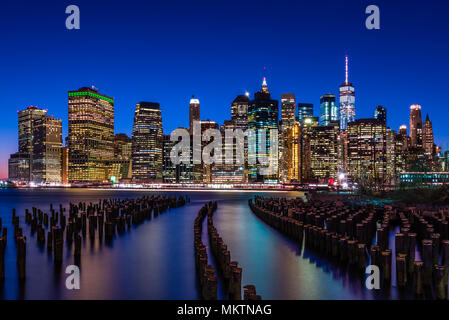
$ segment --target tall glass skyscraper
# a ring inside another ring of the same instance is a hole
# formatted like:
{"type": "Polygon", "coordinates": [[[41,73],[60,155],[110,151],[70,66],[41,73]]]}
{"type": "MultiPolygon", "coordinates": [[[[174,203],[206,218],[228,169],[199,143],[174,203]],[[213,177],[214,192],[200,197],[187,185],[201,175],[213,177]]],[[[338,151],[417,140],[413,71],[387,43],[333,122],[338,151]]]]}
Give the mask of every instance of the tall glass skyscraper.
{"type": "Polygon", "coordinates": [[[254,95],[254,100],[250,101],[248,109],[248,129],[253,130],[255,137],[255,144],[249,143],[248,146],[248,159],[249,163],[248,168],[248,174],[250,182],[277,181],[278,177],[277,173],[269,175],[261,175],[259,169],[267,167],[267,164],[259,163],[262,157],[269,160],[272,167],[278,169],[278,154],[274,155],[270,153],[270,130],[274,129],[278,130],[279,113],[277,100],[272,100],[267,85],[265,77],[263,80],[262,89],[254,95]]]}
{"type": "Polygon", "coordinates": [[[327,94],[320,97],[320,125],[323,126],[328,126],[332,122],[338,121],[338,111],[337,107],[335,103],[335,95],[329,94],[327,94]]]}
{"type": "Polygon", "coordinates": [[[348,80],[348,56],[346,56],[345,61],[345,82],[340,86],[339,90],[340,96],[339,100],[340,106],[340,130],[346,130],[348,123],[355,121],[355,90],[353,85],[348,80]]]}
{"type": "Polygon", "coordinates": [[[192,134],[193,132],[193,126],[194,122],[199,122],[200,120],[200,101],[192,96],[192,97],[189,104],[189,129],[192,134]]]}
{"type": "Polygon", "coordinates": [[[374,118],[379,121],[385,124],[386,124],[387,120],[387,113],[386,108],[384,108],[384,107],[380,105],[376,107],[374,114],[374,118]]]}
{"type": "Polygon", "coordinates": [[[132,179],[139,182],[161,182],[163,170],[163,132],[161,111],[159,103],[145,102],[140,102],[136,104],[133,128],[132,139],[132,179]]]}
{"type": "Polygon", "coordinates": [[[313,117],[313,104],[307,103],[299,103],[297,104],[298,108],[298,120],[301,124],[305,118],[313,117]]]}

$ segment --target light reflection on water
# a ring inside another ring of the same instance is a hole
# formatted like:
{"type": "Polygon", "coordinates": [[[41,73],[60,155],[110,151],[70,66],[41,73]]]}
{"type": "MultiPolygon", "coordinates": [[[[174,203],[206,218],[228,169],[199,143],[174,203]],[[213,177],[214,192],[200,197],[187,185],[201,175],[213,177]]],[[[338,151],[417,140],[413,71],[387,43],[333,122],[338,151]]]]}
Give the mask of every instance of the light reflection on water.
{"type": "MultiPolygon", "coordinates": [[[[0,298],[9,299],[199,299],[195,268],[193,246],[193,221],[200,207],[207,201],[218,201],[218,209],[214,216],[214,223],[231,253],[231,259],[238,261],[243,270],[242,285],[253,284],[263,299],[359,299],[398,298],[394,289],[391,293],[369,291],[364,288],[364,281],[357,275],[350,275],[338,265],[299,246],[264,223],[252,214],[247,204],[248,200],[260,192],[202,192],[186,191],[192,202],[184,207],[173,209],[118,236],[110,244],[96,240],[92,242],[88,237],[83,240],[81,263],[81,289],[69,291],[65,287],[65,267],[74,263],[72,251],[65,245],[64,250],[64,260],[60,269],[54,266],[53,259],[45,249],[38,246],[36,236],[31,237],[29,228],[24,222],[25,208],[37,207],[48,213],[51,202],[57,210],[60,203],[67,207],[70,202],[96,202],[101,198],[134,198],[147,194],[163,194],[180,195],[181,191],[163,192],[132,190],[94,190],[90,189],[18,190],[0,190],[0,213],[4,226],[8,226],[8,243],[5,257],[6,277],[4,284],[0,289],[0,298]],[[16,208],[27,239],[27,272],[25,284],[20,285],[17,280],[16,251],[11,224],[11,208],[16,208]]],[[[300,193],[270,193],[266,196],[297,197],[300,193]]],[[[219,297],[224,297],[224,291],[220,286],[219,297]]]]}

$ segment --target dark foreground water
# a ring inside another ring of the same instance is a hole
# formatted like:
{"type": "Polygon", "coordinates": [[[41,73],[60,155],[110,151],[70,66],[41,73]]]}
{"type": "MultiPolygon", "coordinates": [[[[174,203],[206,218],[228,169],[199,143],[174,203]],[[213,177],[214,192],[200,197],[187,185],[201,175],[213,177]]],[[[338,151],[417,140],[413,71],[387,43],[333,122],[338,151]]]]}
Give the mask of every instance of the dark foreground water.
{"type": "MultiPolygon", "coordinates": [[[[24,224],[25,208],[37,207],[48,213],[51,202],[57,209],[60,203],[67,208],[69,202],[95,202],[104,198],[135,198],[147,194],[155,194],[159,192],[137,190],[102,190],[80,189],[26,190],[2,189],[0,193],[0,214],[4,226],[8,226],[8,244],[5,258],[6,278],[0,289],[0,298],[7,299],[199,299],[195,269],[193,243],[193,222],[200,207],[207,201],[218,201],[218,209],[214,216],[214,223],[231,253],[231,259],[238,261],[243,270],[242,285],[253,284],[263,299],[398,299],[396,290],[369,291],[365,288],[360,276],[338,266],[326,259],[305,250],[264,223],[252,214],[247,203],[248,199],[262,192],[188,191],[160,192],[166,194],[187,194],[192,202],[184,207],[173,209],[114,238],[111,244],[97,240],[84,239],[80,266],[81,274],[81,290],[68,290],[65,286],[65,267],[74,263],[72,251],[65,244],[63,266],[56,267],[46,249],[38,246],[35,234],[32,238],[30,227],[24,224]],[[12,208],[16,208],[27,242],[26,280],[20,284],[17,277],[16,250],[11,223],[12,208]]],[[[264,193],[265,196],[296,197],[301,193],[264,193]]],[[[219,298],[223,296],[223,289],[220,283],[219,298]]]]}

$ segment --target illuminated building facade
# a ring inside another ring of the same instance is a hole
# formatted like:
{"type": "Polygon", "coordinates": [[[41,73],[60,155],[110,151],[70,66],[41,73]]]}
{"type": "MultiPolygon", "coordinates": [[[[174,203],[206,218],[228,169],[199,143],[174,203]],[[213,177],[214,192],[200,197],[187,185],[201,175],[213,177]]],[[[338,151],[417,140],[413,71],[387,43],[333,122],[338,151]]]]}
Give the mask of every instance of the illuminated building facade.
{"type": "MultiPolygon", "coordinates": [[[[202,161],[201,164],[194,164],[194,178],[195,182],[199,182],[210,183],[212,182],[212,171],[216,171],[216,164],[207,164],[202,161]]],[[[205,131],[210,130],[219,130],[219,126],[217,122],[208,120],[204,121],[200,121],[201,133],[201,138],[205,132],[205,131]]],[[[202,149],[215,139],[211,137],[209,142],[202,139],[201,146],[201,150],[197,150],[198,146],[193,146],[192,151],[195,147],[195,149],[202,154],[202,149]]],[[[193,143],[193,138],[192,141],[193,143]]]]}
{"type": "Polygon", "coordinates": [[[145,183],[158,182],[162,182],[163,156],[163,133],[161,109],[159,103],[147,102],[138,102],[136,106],[134,118],[132,137],[132,179],[137,182],[145,183]]]}
{"type": "Polygon", "coordinates": [[[339,157],[339,126],[338,122],[334,122],[326,126],[315,126],[310,128],[310,163],[311,177],[314,182],[327,183],[331,179],[335,179],[342,165],[341,160],[339,157]]]}
{"type": "Polygon", "coordinates": [[[97,88],[93,88],[83,87],[76,91],[69,91],[68,96],[69,118],[68,130],[69,166],[69,182],[74,183],[90,183],[103,182],[108,179],[109,168],[108,165],[114,156],[114,99],[105,95],[99,93],[97,88]]]}
{"type": "Polygon", "coordinates": [[[301,155],[300,152],[300,126],[298,122],[292,126],[287,128],[283,133],[283,140],[279,143],[283,143],[283,157],[280,164],[280,172],[283,172],[283,177],[282,181],[286,183],[299,183],[301,178],[300,175],[301,155]]]}
{"type": "Polygon", "coordinates": [[[177,142],[170,140],[170,135],[164,135],[163,138],[163,183],[179,183],[178,170],[179,165],[175,165],[172,161],[170,156],[172,148],[174,147],[177,142]]]}
{"type": "Polygon", "coordinates": [[[46,115],[38,119],[34,120],[33,129],[33,152],[31,166],[31,171],[32,181],[36,183],[62,183],[62,178],[61,174],[62,168],[61,164],[62,150],[62,121],[51,116],[46,115]]]}
{"type": "Polygon", "coordinates": [[[300,168],[299,172],[301,183],[307,183],[313,181],[311,166],[311,141],[314,128],[318,126],[319,122],[319,117],[306,117],[303,121],[300,127],[299,147],[300,161],[300,168]]]}
{"type": "Polygon", "coordinates": [[[47,115],[47,110],[40,109],[32,106],[24,110],[18,112],[18,153],[12,154],[8,162],[9,167],[8,171],[9,179],[15,181],[19,181],[25,183],[31,182],[43,184],[48,183],[60,183],[62,179],[61,174],[62,126],[62,120],[47,115]]]}
{"type": "Polygon", "coordinates": [[[240,129],[244,131],[246,131],[248,127],[248,111],[249,101],[250,101],[248,96],[249,94],[248,93],[244,95],[238,95],[234,100],[231,105],[231,120],[236,129],[240,129]]]}
{"type": "Polygon", "coordinates": [[[281,121],[279,125],[279,181],[288,181],[288,165],[290,158],[288,149],[284,154],[284,148],[286,145],[285,143],[288,138],[288,132],[296,123],[296,114],[295,116],[296,108],[295,95],[290,93],[288,94],[281,94],[281,121]]]}
{"type": "Polygon", "coordinates": [[[376,107],[374,114],[374,118],[380,122],[384,123],[385,125],[387,122],[387,113],[386,108],[384,108],[384,107],[380,105],[376,107]]]}
{"type": "Polygon", "coordinates": [[[313,104],[309,103],[298,103],[297,105],[297,109],[298,119],[299,123],[302,123],[305,118],[313,117],[313,104]]]}
{"type": "Polygon", "coordinates": [[[248,109],[249,101],[248,92],[244,95],[238,95],[231,104],[231,120],[225,120],[223,125],[220,128],[220,132],[222,136],[222,164],[217,164],[212,167],[212,179],[213,183],[247,183],[247,167],[248,139],[239,140],[236,136],[240,129],[242,134],[245,134],[248,128],[248,109]],[[232,155],[231,159],[233,163],[226,163],[226,155],[232,155]],[[237,153],[243,151],[242,160],[239,164],[238,162],[239,156],[237,153]],[[229,141],[225,140],[228,135],[229,141]]]}
{"type": "Polygon", "coordinates": [[[434,154],[434,137],[433,132],[432,123],[429,118],[428,114],[427,113],[426,118],[426,119],[423,124],[423,148],[426,154],[429,158],[432,158],[434,154]]]}
{"type": "Polygon", "coordinates": [[[386,147],[387,151],[386,174],[384,183],[392,185],[396,184],[397,180],[398,174],[405,171],[405,154],[403,150],[403,137],[394,130],[387,128],[386,131],[386,136],[387,140],[386,147]]]}
{"type": "Polygon", "coordinates": [[[8,164],[9,166],[9,179],[16,181],[27,182],[32,181],[32,166],[34,142],[33,131],[35,121],[46,116],[48,110],[40,109],[34,106],[31,106],[18,112],[18,153],[13,154],[9,160],[8,164]]]}
{"type": "Polygon", "coordinates": [[[388,155],[387,144],[387,130],[385,125],[375,119],[359,119],[354,122],[349,123],[348,128],[348,155],[347,166],[349,175],[353,181],[363,185],[370,184],[383,184],[387,182],[387,159],[388,155]]]}
{"type": "Polygon", "coordinates": [[[294,94],[288,93],[290,94],[281,94],[281,115],[282,127],[285,129],[289,128],[295,125],[296,118],[295,115],[296,103],[294,94]]]}
{"type": "Polygon", "coordinates": [[[278,104],[278,100],[272,100],[265,77],[262,84],[262,89],[254,94],[254,100],[250,101],[248,109],[248,129],[252,130],[254,137],[254,143],[248,143],[248,178],[249,182],[277,182],[278,178],[278,145],[270,147],[270,140],[275,141],[279,138],[270,136],[272,133],[278,135],[278,121],[279,117],[278,104]],[[269,174],[262,174],[259,169],[268,167],[269,163],[273,169],[269,174]],[[270,149],[277,150],[272,153],[270,149]]]}
{"type": "Polygon", "coordinates": [[[401,138],[402,142],[402,150],[405,152],[411,145],[411,140],[407,133],[407,126],[405,125],[401,125],[399,129],[399,137],[401,138]]]}
{"type": "MultiPolygon", "coordinates": [[[[348,75],[348,56],[346,56],[345,62],[345,81],[339,88],[339,93],[340,115],[340,130],[346,130],[349,123],[355,121],[355,90],[353,85],[349,82],[348,75]]],[[[335,121],[338,119],[330,119],[330,121],[335,121]]],[[[323,120],[323,125],[328,125],[324,122],[323,120]]]]}
{"type": "Polygon", "coordinates": [[[121,133],[114,136],[114,159],[110,163],[110,167],[109,180],[112,180],[116,182],[121,181],[129,181],[132,177],[132,139],[125,134],[121,133]]]}
{"type": "Polygon", "coordinates": [[[62,147],[61,152],[61,183],[63,184],[67,184],[69,183],[68,176],[68,161],[69,157],[68,154],[68,148],[66,147],[62,147]]]}
{"type": "MultiPolygon", "coordinates": [[[[163,183],[183,183],[187,184],[196,182],[194,179],[194,167],[191,160],[192,158],[192,154],[190,154],[190,163],[180,163],[176,165],[172,162],[170,155],[172,149],[178,141],[170,141],[170,135],[164,135],[163,146],[163,183]]],[[[185,130],[184,128],[179,128],[185,130]]]]}
{"type": "Polygon", "coordinates": [[[416,148],[422,147],[422,127],[421,106],[419,105],[411,105],[410,110],[410,130],[411,146],[414,147],[418,147],[416,148]]]}
{"type": "Polygon", "coordinates": [[[191,100],[190,98],[189,109],[189,127],[191,134],[193,131],[193,125],[195,121],[200,121],[200,101],[192,96],[191,100]]]}
{"type": "Polygon", "coordinates": [[[23,154],[16,152],[18,153],[11,154],[8,163],[8,179],[12,181],[16,181],[22,183],[26,183],[30,182],[30,158],[29,154],[23,154]]]}
{"type": "Polygon", "coordinates": [[[337,107],[335,103],[335,95],[329,94],[327,94],[320,97],[320,126],[327,126],[332,122],[334,122],[338,121],[338,111],[337,107]]]}

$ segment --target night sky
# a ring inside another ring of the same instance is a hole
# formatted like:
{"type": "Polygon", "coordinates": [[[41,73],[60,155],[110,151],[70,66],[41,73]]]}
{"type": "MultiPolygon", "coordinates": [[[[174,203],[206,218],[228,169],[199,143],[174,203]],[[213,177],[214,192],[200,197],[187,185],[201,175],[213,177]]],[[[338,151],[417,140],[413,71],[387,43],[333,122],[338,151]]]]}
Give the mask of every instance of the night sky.
{"type": "Polygon", "coordinates": [[[375,107],[380,104],[388,108],[388,126],[395,129],[409,121],[409,105],[422,104],[423,119],[428,112],[433,124],[436,143],[447,149],[449,145],[448,115],[449,69],[449,3],[445,0],[412,1],[408,0],[369,1],[348,0],[204,1],[129,0],[125,1],[25,1],[2,1],[0,13],[0,32],[2,43],[0,54],[0,105],[3,111],[0,123],[1,148],[0,159],[0,177],[7,177],[7,161],[9,154],[17,151],[17,111],[31,105],[49,109],[47,113],[63,120],[64,138],[67,134],[67,91],[94,85],[104,94],[115,97],[115,132],[131,133],[135,103],[141,101],[160,102],[162,109],[164,132],[168,133],[179,126],[188,127],[188,102],[193,93],[201,101],[201,118],[215,120],[221,124],[230,117],[230,105],[234,98],[248,90],[252,94],[260,89],[262,78],[265,74],[273,98],[280,99],[281,93],[295,93],[297,102],[312,102],[315,106],[315,115],[319,115],[319,96],[326,93],[338,94],[338,87],[344,80],[344,56],[348,53],[350,61],[350,80],[356,88],[356,118],[372,117],[375,107]],[[365,29],[365,8],[373,3],[380,7],[381,30],[365,29]],[[81,30],[67,30],[65,8],[72,4],[78,5],[81,12],[81,30]]]}

